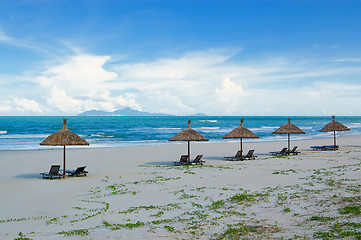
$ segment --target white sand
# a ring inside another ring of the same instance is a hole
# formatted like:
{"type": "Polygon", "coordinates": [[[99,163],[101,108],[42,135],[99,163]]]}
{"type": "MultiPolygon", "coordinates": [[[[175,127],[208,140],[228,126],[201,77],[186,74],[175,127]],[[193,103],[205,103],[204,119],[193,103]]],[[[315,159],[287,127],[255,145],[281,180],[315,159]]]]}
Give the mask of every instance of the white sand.
{"type": "MultiPolygon", "coordinates": [[[[22,151],[0,151],[0,214],[0,239],[13,239],[18,237],[19,232],[32,239],[59,239],[66,235],[58,233],[63,231],[69,234],[65,239],[157,239],[217,239],[233,231],[236,236],[252,238],[295,238],[300,237],[311,238],[325,234],[334,234],[341,237],[340,232],[332,232],[331,228],[336,221],[358,223],[359,215],[341,214],[338,210],[346,206],[361,206],[360,184],[361,136],[338,137],[338,143],[341,147],[340,151],[314,152],[308,147],[315,145],[332,145],[332,139],[319,139],[292,141],[292,145],[299,145],[300,155],[283,158],[270,156],[269,152],[279,150],[288,143],[281,142],[244,143],[244,150],[256,149],[257,160],[236,162],[226,161],[222,157],[235,154],[239,147],[239,142],[205,143],[191,143],[191,150],[193,159],[197,154],[204,154],[205,166],[173,166],[173,161],[179,160],[179,156],[187,151],[186,144],[177,144],[137,147],[89,149],[67,149],[67,169],[74,169],[85,164],[90,174],[86,177],[76,177],[57,180],[42,180],[39,172],[48,171],[52,164],[62,164],[62,149],[54,150],[22,151]],[[310,221],[312,217],[321,217],[322,220],[310,221]],[[79,235],[87,231],[83,236],[79,235]]],[[[353,234],[360,234],[361,227],[350,223],[340,229],[346,233],[352,225],[353,234]]]]}

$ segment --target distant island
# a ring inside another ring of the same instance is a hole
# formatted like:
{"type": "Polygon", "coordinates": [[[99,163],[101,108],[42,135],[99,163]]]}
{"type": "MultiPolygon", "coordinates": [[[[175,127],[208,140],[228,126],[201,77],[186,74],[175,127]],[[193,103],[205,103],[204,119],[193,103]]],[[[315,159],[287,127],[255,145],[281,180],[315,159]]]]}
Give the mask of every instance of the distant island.
{"type": "MultiPolygon", "coordinates": [[[[99,110],[91,110],[83,112],[84,113],[77,114],[77,116],[175,116],[175,115],[160,113],[152,113],[144,111],[140,111],[132,109],[128,107],[123,109],[110,112],[99,110]]],[[[195,114],[190,116],[207,116],[206,114],[202,113],[199,113],[195,114]]]]}
{"type": "Polygon", "coordinates": [[[123,109],[114,111],[112,112],[108,112],[100,110],[93,110],[82,112],[84,113],[77,114],[77,116],[172,116],[174,115],[159,113],[151,113],[144,111],[140,111],[131,109],[131,108],[128,107],[123,109]]]}
{"type": "Polygon", "coordinates": [[[208,116],[206,114],[202,113],[197,113],[193,115],[190,116],[208,116]]]}

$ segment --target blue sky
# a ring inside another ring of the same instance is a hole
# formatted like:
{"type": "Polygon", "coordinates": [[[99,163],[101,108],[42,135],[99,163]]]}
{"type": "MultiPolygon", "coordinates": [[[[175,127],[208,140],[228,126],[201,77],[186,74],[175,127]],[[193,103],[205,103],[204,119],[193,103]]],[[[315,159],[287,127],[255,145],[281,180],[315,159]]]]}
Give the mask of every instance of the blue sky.
{"type": "Polygon", "coordinates": [[[180,115],[188,115],[200,112],[210,115],[361,115],[361,35],[361,1],[297,0],[207,0],[83,0],[0,0],[0,115],[72,115],[92,109],[111,111],[128,107],[139,110],[180,115]]]}

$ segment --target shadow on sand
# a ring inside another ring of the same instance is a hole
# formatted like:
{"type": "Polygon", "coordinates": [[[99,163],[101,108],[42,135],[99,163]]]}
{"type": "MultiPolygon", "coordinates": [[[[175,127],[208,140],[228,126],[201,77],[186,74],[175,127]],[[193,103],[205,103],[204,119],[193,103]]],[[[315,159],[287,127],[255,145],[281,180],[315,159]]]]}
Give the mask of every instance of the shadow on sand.
{"type": "MultiPolygon", "coordinates": [[[[161,166],[174,166],[174,162],[176,161],[160,161],[156,162],[149,162],[145,163],[148,165],[161,166]]],[[[218,156],[207,156],[203,159],[206,161],[207,160],[214,160],[227,161],[224,157],[218,156]]],[[[258,156],[270,156],[270,154],[264,153],[261,153],[257,155],[258,156]]],[[[252,159],[252,161],[257,160],[257,157],[256,159],[252,159]]]]}
{"type": "Polygon", "coordinates": [[[171,161],[159,161],[157,162],[148,162],[145,164],[149,165],[153,165],[157,166],[155,165],[168,166],[174,166],[174,163],[171,161]]]}
{"type": "Polygon", "coordinates": [[[224,160],[224,158],[219,156],[207,156],[203,159],[208,160],[206,159],[211,160],[224,160]]]}
{"type": "Polygon", "coordinates": [[[27,173],[29,174],[24,174],[16,175],[15,178],[29,178],[38,179],[42,179],[42,175],[41,177],[40,173],[27,173]]]}

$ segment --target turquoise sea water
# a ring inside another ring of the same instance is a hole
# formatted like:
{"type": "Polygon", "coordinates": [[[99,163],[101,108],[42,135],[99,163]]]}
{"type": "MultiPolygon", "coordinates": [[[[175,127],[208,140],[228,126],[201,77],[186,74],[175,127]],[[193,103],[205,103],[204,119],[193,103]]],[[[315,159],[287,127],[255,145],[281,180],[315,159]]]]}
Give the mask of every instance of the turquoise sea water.
{"type": "MultiPolygon", "coordinates": [[[[211,141],[228,141],[221,138],[240,124],[240,117],[216,116],[178,117],[132,117],[120,116],[108,117],[104,116],[98,117],[87,117],[73,116],[68,118],[68,128],[82,137],[90,143],[90,147],[109,147],[142,145],[161,144],[170,143],[168,140],[187,126],[188,119],[192,120],[191,127],[202,134],[211,141]]],[[[39,146],[39,143],[49,135],[59,130],[63,127],[62,117],[0,117],[0,150],[19,150],[44,149],[52,147],[39,146]]],[[[288,121],[288,117],[268,117],[246,117],[243,126],[248,128],[261,138],[257,139],[246,139],[243,141],[274,141],[287,139],[287,135],[273,135],[272,132],[288,121]]],[[[324,133],[319,131],[323,126],[332,120],[331,117],[292,117],[291,122],[301,128],[307,134],[303,135],[293,135],[291,139],[299,139],[329,137],[333,136],[333,133],[324,133]]],[[[336,133],[339,135],[361,134],[361,117],[340,117],[335,119],[349,127],[352,131],[336,133]]]]}

